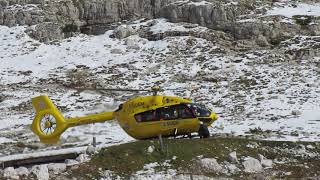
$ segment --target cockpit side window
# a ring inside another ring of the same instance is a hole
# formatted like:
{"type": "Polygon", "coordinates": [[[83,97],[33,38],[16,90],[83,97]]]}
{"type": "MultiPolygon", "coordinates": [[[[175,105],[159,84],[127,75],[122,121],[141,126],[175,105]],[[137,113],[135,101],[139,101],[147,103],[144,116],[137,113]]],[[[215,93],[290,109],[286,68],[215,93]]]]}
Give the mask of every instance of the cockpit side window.
{"type": "Polygon", "coordinates": [[[184,119],[195,118],[195,117],[191,111],[191,109],[186,106],[187,105],[182,104],[180,106],[179,104],[176,108],[178,109],[179,114],[179,118],[184,119]]]}
{"type": "Polygon", "coordinates": [[[157,117],[160,120],[170,120],[177,119],[179,116],[177,109],[171,106],[169,107],[158,108],[156,111],[157,117]]]}
{"type": "Polygon", "coordinates": [[[186,104],[191,110],[194,115],[198,117],[206,117],[210,116],[211,112],[203,105],[199,104],[186,104]]]}

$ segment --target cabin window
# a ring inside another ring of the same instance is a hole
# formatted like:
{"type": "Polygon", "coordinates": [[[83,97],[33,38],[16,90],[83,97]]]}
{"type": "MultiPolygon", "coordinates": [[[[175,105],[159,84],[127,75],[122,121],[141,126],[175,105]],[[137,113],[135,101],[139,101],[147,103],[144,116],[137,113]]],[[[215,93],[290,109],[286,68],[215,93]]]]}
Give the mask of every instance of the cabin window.
{"type": "Polygon", "coordinates": [[[166,107],[160,108],[156,110],[157,118],[160,120],[170,120],[177,119],[179,116],[177,109],[171,106],[172,107],[166,107]]]}
{"type": "Polygon", "coordinates": [[[154,110],[150,110],[152,111],[148,111],[136,114],[135,117],[136,121],[139,122],[147,122],[154,121],[158,120],[156,118],[156,111],[154,110]]]}
{"type": "Polygon", "coordinates": [[[179,118],[183,119],[194,118],[195,118],[195,117],[192,112],[187,106],[183,105],[181,105],[177,106],[177,107],[179,114],[179,118]]]}
{"type": "Polygon", "coordinates": [[[177,105],[166,107],[160,108],[156,110],[156,116],[158,120],[166,120],[183,119],[193,118],[195,117],[192,113],[190,109],[186,106],[181,104],[182,105],[177,105]]]}
{"type": "Polygon", "coordinates": [[[146,111],[141,113],[139,113],[134,116],[137,122],[149,122],[163,120],[167,120],[186,119],[195,118],[196,116],[194,115],[207,115],[205,110],[201,110],[201,108],[194,104],[180,104],[178,105],[174,105],[172,106],[159,108],[155,110],[146,111]]]}

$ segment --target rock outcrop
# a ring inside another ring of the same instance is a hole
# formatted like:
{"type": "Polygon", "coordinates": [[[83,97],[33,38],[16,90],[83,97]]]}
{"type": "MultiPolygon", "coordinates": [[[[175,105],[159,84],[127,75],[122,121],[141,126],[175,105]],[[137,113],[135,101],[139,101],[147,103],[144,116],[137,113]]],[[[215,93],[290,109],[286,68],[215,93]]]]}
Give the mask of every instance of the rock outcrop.
{"type": "MultiPolygon", "coordinates": [[[[28,31],[33,38],[43,41],[48,41],[72,36],[76,32],[81,32],[89,34],[98,34],[114,28],[118,26],[117,22],[132,20],[143,18],[149,19],[162,17],[168,19],[172,22],[188,22],[201,25],[209,28],[215,30],[223,31],[232,35],[235,41],[244,39],[252,41],[259,46],[264,47],[271,45],[277,45],[282,41],[297,34],[305,35],[307,34],[320,35],[320,27],[318,22],[308,24],[290,23],[283,21],[286,17],[278,16],[270,16],[250,17],[251,13],[260,14],[264,13],[265,9],[256,8],[256,2],[251,0],[241,1],[238,3],[231,3],[209,0],[205,1],[195,0],[186,1],[172,0],[99,0],[95,1],[67,0],[58,1],[30,0],[17,1],[13,0],[0,0],[0,25],[12,26],[17,25],[22,25],[35,26],[28,31]]],[[[320,21],[316,19],[312,21],[320,21]]]]}
{"type": "Polygon", "coordinates": [[[308,34],[320,35],[320,27],[317,23],[313,23],[302,25],[295,23],[289,23],[285,21],[281,21],[286,17],[278,16],[274,16],[248,17],[251,11],[258,14],[264,12],[254,12],[257,11],[261,11],[257,8],[255,8],[254,2],[247,1],[246,3],[241,3],[241,0],[238,4],[215,2],[208,0],[207,1],[193,2],[188,1],[172,3],[162,8],[158,16],[166,18],[173,22],[190,22],[213,29],[231,33],[235,40],[248,39],[255,41],[257,45],[262,46],[275,45],[284,40],[297,34],[305,35],[308,34]]]}
{"type": "Polygon", "coordinates": [[[0,0],[0,25],[10,26],[19,25],[27,25],[29,26],[36,25],[35,28],[30,29],[29,32],[33,37],[42,41],[46,41],[55,39],[59,39],[70,36],[70,33],[74,32],[78,32],[82,30],[88,33],[93,33],[98,30],[100,25],[104,28],[108,27],[113,28],[105,25],[111,23],[140,18],[153,18],[162,7],[177,0],[103,0],[93,1],[71,0],[54,1],[34,0],[15,1],[13,0],[0,0]]]}

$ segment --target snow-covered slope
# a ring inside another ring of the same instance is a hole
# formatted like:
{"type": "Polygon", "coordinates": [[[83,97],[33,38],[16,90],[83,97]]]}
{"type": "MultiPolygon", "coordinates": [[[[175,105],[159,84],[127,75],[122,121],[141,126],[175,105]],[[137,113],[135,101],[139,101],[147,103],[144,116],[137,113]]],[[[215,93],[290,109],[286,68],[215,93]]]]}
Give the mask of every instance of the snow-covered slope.
{"type": "MultiPolygon", "coordinates": [[[[84,146],[91,142],[93,136],[97,137],[97,141],[102,145],[132,141],[133,139],[127,135],[116,122],[109,122],[72,128],[64,132],[61,144],[56,146],[47,146],[39,144],[36,136],[29,130],[34,114],[30,99],[35,96],[47,93],[66,116],[75,116],[115,109],[117,105],[136,94],[111,92],[103,93],[92,91],[85,91],[79,92],[71,88],[77,85],[84,87],[99,86],[103,87],[148,88],[155,84],[169,88],[181,88],[181,91],[166,91],[165,94],[183,96],[191,96],[197,102],[205,104],[219,114],[220,118],[209,130],[214,134],[228,134],[235,135],[258,134],[260,138],[282,140],[320,140],[319,88],[319,70],[317,66],[320,57],[302,58],[295,60],[291,60],[284,55],[287,50],[297,50],[308,45],[300,45],[311,40],[300,38],[299,42],[289,40],[277,49],[269,50],[254,49],[243,52],[236,52],[225,45],[221,39],[210,41],[202,38],[190,36],[168,36],[156,41],[151,41],[140,37],[136,34],[120,40],[108,37],[114,32],[108,31],[102,35],[96,36],[80,35],[67,39],[46,44],[35,41],[24,33],[25,27],[9,27],[0,26],[0,149],[0,156],[22,152],[29,152],[60,148],[84,146]],[[195,93],[191,94],[191,89],[196,89],[195,93]]],[[[150,24],[146,30],[152,33],[171,32],[202,32],[215,33],[205,28],[183,23],[175,24],[167,22],[163,19],[159,19],[152,22],[138,22],[130,25],[136,29],[141,29],[150,24]]],[[[312,37],[314,42],[319,42],[320,37],[312,37]]]]}

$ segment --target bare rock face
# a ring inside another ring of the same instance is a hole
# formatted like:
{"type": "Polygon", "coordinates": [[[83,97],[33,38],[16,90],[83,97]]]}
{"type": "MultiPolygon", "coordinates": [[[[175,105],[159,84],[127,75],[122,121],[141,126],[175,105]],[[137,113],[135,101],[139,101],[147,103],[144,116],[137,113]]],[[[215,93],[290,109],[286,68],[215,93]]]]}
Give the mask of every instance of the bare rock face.
{"type": "Polygon", "coordinates": [[[197,24],[208,27],[214,29],[221,28],[228,24],[230,24],[234,18],[234,15],[231,13],[234,11],[233,7],[224,5],[219,3],[202,1],[203,2],[196,2],[186,1],[182,2],[181,1],[170,4],[161,9],[158,16],[166,18],[173,22],[189,22],[197,24]]]}
{"type": "Polygon", "coordinates": [[[37,39],[43,42],[46,42],[54,39],[58,40],[59,39],[63,39],[64,37],[60,25],[55,23],[40,23],[33,28],[29,28],[27,31],[27,34],[31,37],[35,39],[37,39]]]}
{"type": "Polygon", "coordinates": [[[34,25],[40,23],[44,21],[43,17],[45,14],[41,8],[41,1],[9,1],[4,0],[0,1],[0,24],[3,25],[9,26],[20,25],[34,25]]]}
{"type": "Polygon", "coordinates": [[[70,36],[70,33],[74,32],[78,32],[82,29],[79,27],[84,27],[93,26],[97,24],[108,24],[124,20],[128,20],[140,18],[153,18],[162,7],[177,0],[101,0],[93,1],[71,0],[64,0],[60,1],[56,0],[51,1],[39,0],[10,1],[4,0],[0,0],[0,25],[5,25],[10,27],[16,25],[27,25],[29,26],[36,25],[35,29],[29,29],[29,34],[36,39],[43,41],[48,41],[56,39],[59,39],[70,36]]]}
{"type": "Polygon", "coordinates": [[[256,44],[262,47],[265,47],[269,45],[267,38],[261,34],[259,35],[258,36],[256,40],[256,44]]]}
{"type": "MultiPolygon", "coordinates": [[[[249,21],[240,21],[238,17],[243,16],[245,17],[253,13],[260,13],[261,9],[255,7],[255,1],[251,0],[241,1],[237,4],[223,2],[210,0],[203,1],[197,0],[182,1],[178,0],[100,0],[94,1],[72,0],[53,0],[49,1],[43,0],[0,0],[0,25],[12,26],[17,25],[26,25],[30,26],[35,25],[35,27],[28,30],[29,34],[34,38],[44,42],[69,37],[78,32],[84,32],[90,34],[102,33],[106,30],[114,29],[116,27],[115,22],[120,22],[126,20],[133,20],[143,18],[151,19],[161,17],[169,19],[172,22],[187,22],[201,25],[214,30],[222,31],[228,33],[236,40],[246,40],[254,42],[257,46],[265,47],[271,45],[278,45],[280,42],[297,34],[304,35],[320,35],[320,29],[319,23],[312,23],[303,28],[298,24],[281,22],[281,17],[263,17],[249,21]],[[273,22],[272,25],[263,22],[273,22]]],[[[127,36],[128,32],[119,31],[125,33],[118,36],[122,37],[127,36]]]]}
{"type": "Polygon", "coordinates": [[[180,1],[169,4],[161,9],[156,17],[163,17],[168,19],[172,22],[188,22],[197,24],[216,30],[227,32],[233,36],[235,40],[242,40],[244,39],[254,41],[258,46],[265,47],[270,45],[277,45],[282,41],[295,36],[297,34],[313,34],[315,35],[320,33],[320,26],[315,23],[308,25],[304,29],[298,24],[287,23],[280,20],[284,17],[260,17],[260,20],[248,18],[250,21],[242,21],[237,17],[241,16],[245,17],[252,12],[261,13],[258,9],[255,8],[255,2],[249,0],[244,3],[232,4],[222,3],[218,1],[213,1],[209,0],[203,1],[191,0],[193,1],[180,1]],[[266,21],[270,21],[274,23],[271,25],[263,22],[266,21]]]}

